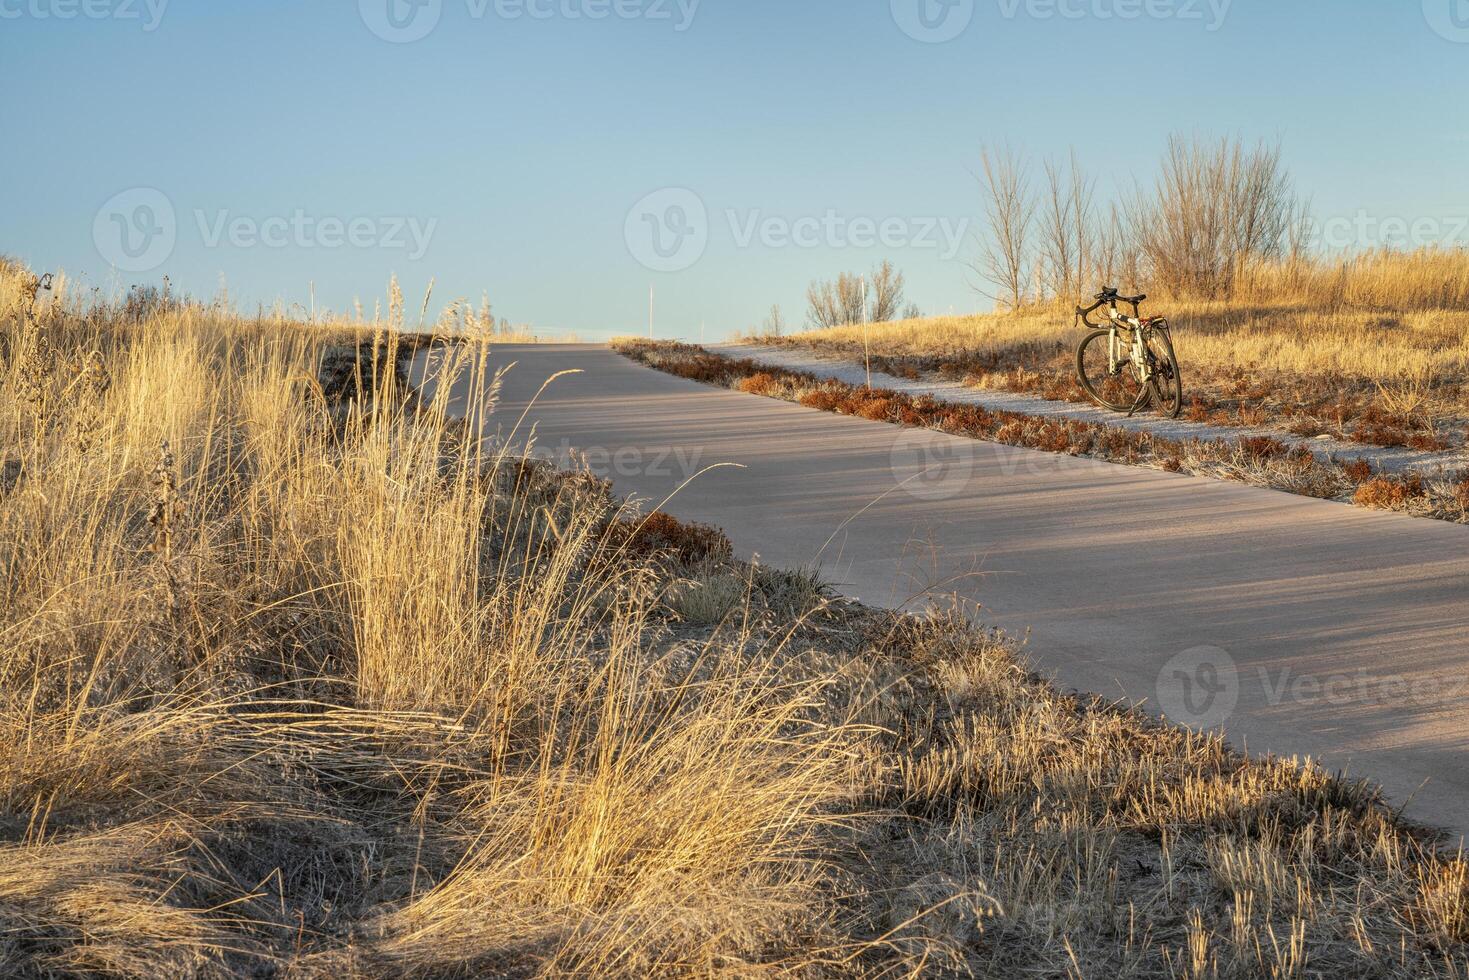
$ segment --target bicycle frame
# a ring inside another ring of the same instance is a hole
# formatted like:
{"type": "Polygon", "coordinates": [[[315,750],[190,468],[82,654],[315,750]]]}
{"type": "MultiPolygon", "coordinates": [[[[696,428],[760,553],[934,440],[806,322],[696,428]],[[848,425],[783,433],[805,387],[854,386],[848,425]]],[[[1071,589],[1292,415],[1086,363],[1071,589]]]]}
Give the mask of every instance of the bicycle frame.
{"type": "Polygon", "coordinates": [[[1114,375],[1120,373],[1123,358],[1121,334],[1125,331],[1130,332],[1129,350],[1125,356],[1137,369],[1139,382],[1144,386],[1151,380],[1155,372],[1149,356],[1149,350],[1144,332],[1145,328],[1140,318],[1122,316],[1114,305],[1109,311],[1109,372],[1114,375]]]}

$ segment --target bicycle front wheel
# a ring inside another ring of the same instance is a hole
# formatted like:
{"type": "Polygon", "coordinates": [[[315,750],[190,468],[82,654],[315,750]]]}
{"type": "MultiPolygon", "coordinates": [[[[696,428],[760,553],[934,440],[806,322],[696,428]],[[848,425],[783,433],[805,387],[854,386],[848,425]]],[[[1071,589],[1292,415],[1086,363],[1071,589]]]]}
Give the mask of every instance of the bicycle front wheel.
{"type": "Polygon", "coordinates": [[[1130,356],[1131,350],[1130,341],[1122,340],[1114,362],[1110,348],[1111,330],[1099,329],[1083,338],[1077,352],[1077,368],[1078,380],[1084,391],[1097,404],[1112,411],[1130,411],[1148,400],[1149,394],[1139,380],[1130,356]]]}
{"type": "Polygon", "coordinates": [[[1147,343],[1152,354],[1153,374],[1150,384],[1154,408],[1162,415],[1172,418],[1179,418],[1183,408],[1183,398],[1181,374],[1168,331],[1164,329],[1154,329],[1147,332],[1147,343]]]}

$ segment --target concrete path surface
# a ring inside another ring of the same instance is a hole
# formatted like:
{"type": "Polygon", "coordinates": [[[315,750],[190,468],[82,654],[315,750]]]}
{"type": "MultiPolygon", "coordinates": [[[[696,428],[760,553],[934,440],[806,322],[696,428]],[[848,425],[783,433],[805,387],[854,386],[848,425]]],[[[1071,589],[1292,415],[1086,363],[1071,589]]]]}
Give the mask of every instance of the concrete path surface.
{"type": "MultiPolygon", "coordinates": [[[[1461,834],[1469,828],[1469,527],[1370,511],[1273,491],[1047,453],[848,418],[686,381],[637,365],[600,346],[504,346],[495,350],[496,363],[513,363],[493,423],[511,426],[549,375],[566,369],[584,372],[555,381],[530,410],[540,452],[564,456],[574,447],[621,491],[659,502],[706,466],[738,463],[702,474],[666,504],[670,514],[723,527],[742,553],[781,567],[817,563],[841,591],[870,603],[898,605],[954,594],[983,604],[985,621],[1024,636],[1034,667],[1067,687],[1140,703],[1193,727],[1224,728],[1236,745],[1252,751],[1307,756],[1380,782],[1411,818],[1461,834]]],[[[426,394],[433,392],[432,367],[414,365],[426,394]]]]}

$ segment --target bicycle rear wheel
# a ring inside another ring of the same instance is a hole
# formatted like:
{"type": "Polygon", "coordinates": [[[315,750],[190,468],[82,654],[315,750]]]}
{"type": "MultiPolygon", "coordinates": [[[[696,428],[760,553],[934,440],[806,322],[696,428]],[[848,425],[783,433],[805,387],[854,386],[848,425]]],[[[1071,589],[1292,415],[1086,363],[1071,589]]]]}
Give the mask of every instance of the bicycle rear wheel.
{"type": "Polygon", "coordinates": [[[1146,336],[1154,366],[1154,374],[1149,383],[1152,390],[1153,407],[1165,417],[1178,418],[1182,412],[1183,400],[1181,373],[1167,329],[1149,329],[1146,336]]]}
{"type": "Polygon", "coordinates": [[[1113,411],[1129,411],[1147,400],[1143,384],[1138,380],[1136,370],[1129,357],[1130,345],[1124,338],[1116,366],[1112,364],[1109,350],[1111,330],[1098,329],[1083,338],[1077,352],[1077,368],[1078,380],[1084,391],[1096,404],[1113,411]]]}

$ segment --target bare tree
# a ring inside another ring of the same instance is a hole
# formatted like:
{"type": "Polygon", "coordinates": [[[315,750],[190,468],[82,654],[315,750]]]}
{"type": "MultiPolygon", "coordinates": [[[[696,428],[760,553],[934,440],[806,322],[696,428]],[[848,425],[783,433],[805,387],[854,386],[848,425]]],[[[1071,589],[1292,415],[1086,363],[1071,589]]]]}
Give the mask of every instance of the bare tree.
{"type": "Polygon", "coordinates": [[[818,329],[851,324],[861,322],[864,315],[861,278],[854,274],[842,273],[835,281],[813,281],[808,288],[808,325],[818,329]]]}
{"type": "Polygon", "coordinates": [[[1283,254],[1295,209],[1295,201],[1290,182],[1281,162],[1281,149],[1278,143],[1272,146],[1261,144],[1253,152],[1242,155],[1236,142],[1231,163],[1238,169],[1231,173],[1230,221],[1232,236],[1231,246],[1234,259],[1257,258],[1276,259],[1283,254]]]}
{"type": "Polygon", "coordinates": [[[1086,178],[1073,150],[1065,167],[1049,159],[1044,163],[1045,191],[1040,207],[1039,228],[1040,273],[1037,286],[1042,295],[1054,297],[1073,296],[1083,291],[1084,281],[1091,272],[1095,252],[1093,210],[1094,183],[1086,178]]]}
{"type": "Polygon", "coordinates": [[[976,271],[998,287],[999,294],[993,297],[1014,309],[1021,307],[1028,296],[1031,277],[1029,266],[1029,236],[1034,210],[1023,157],[1017,152],[1007,148],[999,151],[983,150],[981,154],[985,211],[990,227],[990,238],[986,243],[976,271]]]}
{"type": "Polygon", "coordinates": [[[1069,156],[1071,181],[1070,206],[1072,224],[1077,245],[1075,271],[1072,281],[1072,293],[1085,291],[1085,280],[1095,272],[1095,260],[1097,231],[1094,210],[1095,181],[1087,178],[1082,170],[1073,147],[1069,156]]]}
{"type": "Polygon", "coordinates": [[[1121,274],[1130,254],[1129,242],[1123,215],[1115,201],[1108,204],[1108,216],[1100,225],[1096,235],[1091,270],[1099,281],[1097,285],[1113,285],[1122,281],[1121,274]]]}
{"type": "Polygon", "coordinates": [[[905,278],[903,274],[895,269],[890,261],[884,260],[882,264],[872,272],[869,293],[871,299],[867,321],[875,323],[891,321],[895,318],[904,301],[905,278]]]}
{"type": "Polygon", "coordinates": [[[807,319],[809,326],[818,329],[867,322],[885,322],[893,319],[904,302],[904,277],[889,261],[885,261],[867,277],[852,273],[842,273],[833,281],[813,281],[807,289],[808,308],[807,319]]]}
{"type": "Polygon", "coordinates": [[[1238,138],[1211,142],[1176,135],[1171,138],[1155,185],[1150,193],[1137,189],[1128,204],[1129,223],[1139,251],[1151,275],[1172,292],[1212,297],[1227,295],[1244,262],[1278,259],[1287,248],[1292,219],[1299,207],[1288,175],[1282,166],[1280,146],[1263,144],[1248,150],[1238,138]]]}
{"type": "Polygon", "coordinates": [[[779,337],[784,333],[785,323],[779,304],[772,306],[764,322],[763,330],[764,336],[779,337]]]}
{"type": "Polygon", "coordinates": [[[1312,201],[1307,197],[1299,197],[1294,203],[1286,236],[1286,258],[1293,265],[1299,265],[1306,257],[1312,246],[1313,221],[1311,213],[1312,201]]]}

